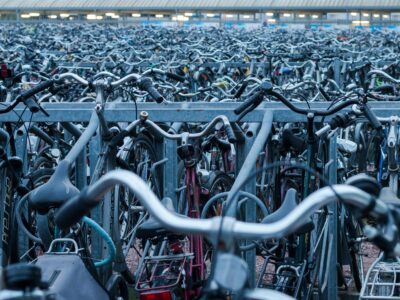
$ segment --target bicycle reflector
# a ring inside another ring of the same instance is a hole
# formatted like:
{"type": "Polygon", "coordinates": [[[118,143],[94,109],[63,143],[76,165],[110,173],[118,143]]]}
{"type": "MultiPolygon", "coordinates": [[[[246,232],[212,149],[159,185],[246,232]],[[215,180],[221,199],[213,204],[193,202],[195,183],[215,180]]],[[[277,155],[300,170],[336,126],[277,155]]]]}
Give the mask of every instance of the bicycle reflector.
{"type": "Polygon", "coordinates": [[[8,69],[7,65],[5,64],[1,64],[0,69],[0,79],[4,79],[3,80],[7,78],[12,77],[12,70],[8,69]]]}
{"type": "Polygon", "coordinates": [[[171,292],[169,291],[159,291],[155,292],[151,292],[143,294],[140,295],[140,300],[172,300],[171,292]]]}

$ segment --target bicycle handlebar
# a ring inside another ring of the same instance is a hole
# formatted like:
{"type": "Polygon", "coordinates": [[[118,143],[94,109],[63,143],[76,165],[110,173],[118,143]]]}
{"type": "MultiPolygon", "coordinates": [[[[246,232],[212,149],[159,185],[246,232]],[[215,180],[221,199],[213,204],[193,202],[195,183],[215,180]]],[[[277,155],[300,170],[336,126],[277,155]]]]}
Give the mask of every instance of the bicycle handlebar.
{"type": "MultiPolygon", "coordinates": [[[[109,146],[116,146],[120,144],[123,140],[126,137],[133,133],[133,132],[138,125],[142,124],[148,128],[153,134],[163,138],[174,140],[178,140],[182,138],[185,133],[177,134],[172,134],[164,130],[159,126],[155,123],[150,120],[147,120],[148,116],[147,112],[140,112],[140,120],[135,121],[130,124],[123,130],[112,139],[109,146]]],[[[221,121],[224,125],[225,130],[228,137],[229,142],[234,143],[236,142],[236,138],[232,128],[226,116],[222,115],[216,117],[210,122],[207,125],[200,133],[191,133],[187,134],[187,138],[200,138],[210,133],[217,123],[221,121]]]]}
{"type": "Polygon", "coordinates": [[[372,70],[367,73],[367,77],[369,77],[373,75],[379,75],[394,83],[399,84],[400,82],[400,80],[395,79],[385,72],[381,70],[372,70]]]}
{"type": "Polygon", "coordinates": [[[26,91],[21,93],[14,101],[5,108],[4,109],[0,109],[0,114],[1,114],[9,112],[15,108],[19,103],[24,102],[25,105],[29,108],[31,112],[35,113],[41,110],[48,116],[47,112],[46,112],[42,109],[41,109],[40,105],[30,98],[39,93],[47,89],[47,88],[51,88],[54,84],[54,80],[47,80],[26,91]]]}
{"type": "Polygon", "coordinates": [[[243,113],[245,111],[247,113],[256,108],[263,100],[264,96],[269,95],[275,97],[293,111],[300,114],[306,115],[310,113],[314,114],[314,116],[328,116],[338,112],[344,108],[355,104],[359,104],[359,101],[355,100],[350,100],[337,105],[328,110],[324,111],[319,111],[311,109],[304,109],[297,107],[286,98],[278,92],[274,91],[271,83],[264,81],[260,86],[261,90],[249,98],[238,107],[233,112],[238,115],[243,113]]]}
{"type": "MultiPolygon", "coordinates": [[[[164,97],[154,88],[152,80],[150,78],[144,77],[138,74],[133,73],[127,75],[124,77],[110,83],[110,87],[117,87],[125,83],[130,81],[134,81],[138,82],[138,87],[143,90],[149,93],[150,96],[158,103],[164,102],[164,97]]],[[[68,78],[73,79],[85,86],[89,86],[91,83],[87,80],[76,74],[67,72],[69,73],[65,73],[54,76],[54,80],[58,82],[68,78]]],[[[143,74],[149,73],[148,71],[143,74]]],[[[106,73],[102,75],[107,75],[106,73]]]]}
{"type": "Polygon", "coordinates": [[[311,194],[305,199],[292,211],[282,219],[270,224],[249,223],[238,221],[231,217],[214,217],[210,219],[194,219],[181,216],[166,209],[157,197],[140,177],[129,171],[120,170],[109,172],[79,195],[69,201],[56,213],[55,220],[57,225],[64,229],[71,226],[94,207],[99,204],[103,196],[117,184],[126,185],[136,196],[151,215],[167,229],[175,232],[187,234],[201,234],[215,241],[220,232],[222,221],[224,235],[230,235],[235,239],[264,239],[281,238],[295,232],[305,220],[321,207],[338,200],[337,195],[346,203],[361,210],[369,209],[369,215],[383,222],[387,221],[390,211],[387,205],[380,200],[376,200],[367,193],[355,187],[348,185],[335,185],[331,187],[325,187],[311,194]]]}
{"type": "Polygon", "coordinates": [[[229,142],[234,143],[237,141],[232,128],[227,117],[223,115],[219,115],[209,122],[205,128],[201,132],[197,133],[191,133],[172,134],[164,130],[156,124],[150,120],[145,120],[143,125],[147,125],[147,128],[155,134],[161,137],[174,140],[178,140],[182,138],[184,134],[187,134],[187,137],[190,138],[197,139],[203,137],[208,134],[213,130],[215,126],[218,122],[222,122],[225,130],[228,137],[229,142]]]}

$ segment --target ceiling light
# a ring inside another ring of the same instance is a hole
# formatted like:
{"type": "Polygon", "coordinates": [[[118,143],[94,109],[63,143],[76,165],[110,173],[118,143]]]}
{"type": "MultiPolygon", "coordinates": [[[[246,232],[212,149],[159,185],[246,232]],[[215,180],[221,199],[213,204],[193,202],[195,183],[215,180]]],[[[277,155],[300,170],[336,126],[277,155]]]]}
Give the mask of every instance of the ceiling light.
{"type": "Polygon", "coordinates": [[[379,18],[381,16],[378,14],[374,14],[373,17],[375,18],[379,18]]]}
{"type": "Polygon", "coordinates": [[[185,14],[184,12],[184,16],[188,17],[192,17],[194,14],[190,12],[186,12],[185,14]]]}
{"type": "Polygon", "coordinates": [[[87,17],[88,20],[95,20],[97,16],[94,14],[88,14],[87,17]]]}
{"type": "Polygon", "coordinates": [[[211,18],[215,17],[215,14],[209,13],[207,14],[206,15],[206,16],[211,18]]]}
{"type": "Polygon", "coordinates": [[[388,19],[389,17],[389,15],[383,15],[384,20],[385,19],[388,19]]]}
{"type": "Polygon", "coordinates": [[[111,17],[115,15],[115,13],[110,12],[106,12],[108,13],[105,13],[105,16],[111,17]]]}
{"type": "Polygon", "coordinates": [[[286,17],[291,17],[291,14],[287,13],[284,13],[283,16],[286,17]]]}
{"type": "Polygon", "coordinates": [[[141,14],[139,13],[132,13],[132,17],[141,17],[141,14]]]}
{"type": "Polygon", "coordinates": [[[56,15],[49,15],[48,18],[51,19],[57,19],[58,16],[56,15]]]}
{"type": "Polygon", "coordinates": [[[182,21],[180,22],[187,21],[189,20],[189,17],[182,15],[178,15],[175,17],[173,17],[173,20],[178,21],[182,21]]]}
{"type": "Polygon", "coordinates": [[[250,16],[248,15],[244,15],[243,18],[246,19],[250,19],[250,16]]]}
{"type": "Polygon", "coordinates": [[[29,13],[30,16],[33,17],[39,17],[40,15],[40,13],[34,12],[33,13],[29,13]]]}
{"type": "Polygon", "coordinates": [[[22,18],[26,19],[32,17],[28,14],[21,14],[21,18],[22,18]]]}
{"type": "Polygon", "coordinates": [[[316,15],[312,15],[313,20],[314,19],[316,19],[320,16],[316,15]]]}
{"type": "Polygon", "coordinates": [[[110,17],[114,19],[119,19],[120,16],[118,15],[114,15],[110,17]]]}
{"type": "Polygon", "coordinates": [[[305,18],[305,15],[303,14],[299,14],[298,17],[301,18],[305,18]]]}
{"type": "Polygon", "coordinates": [[[163,18],[164,17],[163,14],[156,14],[155,17],[158,18],[163,18]]]}
{"type": "Polygon", "coordinates": [[[233,18],[235,16],[231,14],[227,14],[226,17],[227,18],[233,18]]]}
{"type": "Polygon", "coordinates": [[[352,11],[351,16],[357,16],[359,14],[355,12],[353,12],[352,11]]]}
{"type": "Polygon", "coordinates": [[[266,16],[270,17],[274,16],[274,13],[270,12],[268,12],[267,11],[266,16]]]}
{"type": "Polygon", "coordinates": [[[366,20],[362,20],[360,21],[352,21],[353,26],[354,25],[361,26],[367,26],[371,23],[370,22],[366,20]]]}
{"type": "Polygon", "coordinates": [[[70,15],[66,13],[61,13],[60,16],[62,18],[68,18],[70,15]]]}
{"type": "Polygon", "coordinates": [[[103,18],[103,16],[96,16],[97,21],[98,20],[102,20],[103,18]]]}
{"type": "Polygon", "coordinates": [[[267,22],[270,23],[276,23],[276,19],[270,18],[272,19],[267,19],[267,22]]]}

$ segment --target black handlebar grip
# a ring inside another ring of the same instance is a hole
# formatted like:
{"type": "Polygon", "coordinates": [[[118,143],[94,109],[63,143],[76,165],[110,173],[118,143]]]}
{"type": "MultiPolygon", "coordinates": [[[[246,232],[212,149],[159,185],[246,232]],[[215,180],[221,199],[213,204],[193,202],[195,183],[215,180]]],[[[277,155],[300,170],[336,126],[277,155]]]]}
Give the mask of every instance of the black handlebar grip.
{"type": "Polygon", "coordinates": [[[247,86],[249,82],[250,81],[245,81],[240,87],[234,96],[234,98],[239,98],[243,93],[247,86]]]}
{"type": "Polygon", "coordinates": [[[81,218],[87,214],[96,206],[97,206],[98,202],[92,200],[91,198],[87,197],[87,190],[83,190],[79,195],[71,199],[67,202],[56,212],[55,217],[55,222],[60,228],[64,230],[79,222],[81,218]]]}
{"type": "Polygon", "coordinates": [[[236,143],[236,137],[230,124],[226,124],[228,125],[225,125],[225,131],[227,135],[228,139],[230,143],[236,143]]]}
{"type": "Polygon", "coordinates": [[[333,130],[339,127],[342,128],[343,128],[347,127],[349,123],[352,119],[352,112],[346,112],[348,113],[340,114],[339,114],[332,118],[332,119],[329,123],[330,126],[332,130],[333,130]]]}
{"type": "Polygon", "coordinates": [[[252,96],[245,101],[238,107],[234,110],[234,113],[237,115],[241,114],[241,113],[254,104],[255,105],[258,103],[256,102],[261,102],[262,98],[262,96],[261,92],[258,92],[252,96]],[[261,100],[258,99],[261,98],[261,100]]]}
{"type": "Polygon", "coordinates": [[[185,80],[185,77],[179,75],[174,73],[166,72],[167,77],[168,77],[177,81],[181,82],[185,82],[186,78],[185,80]]]}
{"type": "Polygon", "coordinates": [[[29,109],[32,113],[36,113],[40,111],[40,107],[38,103],[37,103],[33,97],[29,97],[31,98],[25,99],[23,101],[24,103],[29,109]]]}
{"type": "Polygon", "coordinates": [[[318,86],[318,89],[322,95],[325,99],[327,101],[331,102],[331,98],[330,97],[327,93],[322,86],[318,86]]]}
{"type": "Polygon", "coordinates": [[[50,87],[54,84],[54,81],[52,80],[48,80],[46,81],[41,83],[37,85],[31,89],[27,91],[22,93],[19,98],[22,100],[22,101],[32,97],[33,96],[38,93],[50,87]]]}
{"type": "Polygon", "coordinates": [[[142,79],[139,83],[139,87],[143,90],[148,92],[152,99],[153,99],[158,103],[162,103],[164,99],[164,98],[154,87],[152,82],[150,78],[142,78],[142,79]]]}
{"type": "Polygon", "coordinates": [[[362,108],[363,112],[365,116],[369,121],[373,127],[373,128],[377,130],[381,130],[382,129],[382,125],[381,123],[376,116],[370,109],[368,105],[365,103],[362,108]]]}

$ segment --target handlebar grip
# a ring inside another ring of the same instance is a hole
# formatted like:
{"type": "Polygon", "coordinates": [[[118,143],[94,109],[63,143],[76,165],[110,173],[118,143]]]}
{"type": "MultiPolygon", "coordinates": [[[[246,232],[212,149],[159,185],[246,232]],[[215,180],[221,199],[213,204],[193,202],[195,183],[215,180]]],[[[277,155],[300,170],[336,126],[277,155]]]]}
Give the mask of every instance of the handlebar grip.
{"type": "Polygon", "coordinates": [[[339,114],[332,118],[332,119],[329,123],[330,126],[332,130],[333,130],[339,127],[342,128],[343,128],[347,127],[352,120],[352,112],[349,112],[345,113],[339,114]]]}
{"type": "Polygon", "coordinates": [[[228,137],[229,142],[232,143],[236,143],[236,137],[230,124],[226,124],[228,125],[225,125],[225,131],[228,137]]]}
{"type": "Polygon", "coordinates": [[[142,78],[142,79],[139,83],[139,87],[143,90],[148,92],[152,99],[154,99],[157,103],[161,103],[164,101],[164,97],[155,89],[152,82],[150,78],[142,78]]]}
{"type": "Polygon", "coordinates": [[[258,92],[252,96],[245,101],[238,107],[234,110],[234,113],[237,115],[241,114],[244,111],[250,106],[259,104],[262,100],[262,93],[260,92],[258,92]]]}
{"type": "Polygon", "coordinates": [[[318,89],[321,94],[325,99],[325,100],[330,102],[332,101],[330,97],[327,93],[322,86],[318,86],[318,89]]]}
{"type": "Polygon", "coordinates": [[[249,82],[250,81],[245,81],[240,87],[234,96],[234,98],[239,98],[243,93],[247,86],[249,82]]]}
{"type": "Polygon", "coordinates": [[[76,223],[84,216],[90,212],[98,203],[87,196],[87,190],[83,190],[79,195],[71,199],[58,210],[55,215],[55,223],[62,229],[66,229],[70,227],[76,223]]]}
{"type": "Polygon", "coordinates": [[[31,89],[27,91],[22,93],[19,97],[22,101],[27,99],[44,90],[50,87],[54,84],[54,81],[52,80],[48,80],[46,81],[41,83],[37,85],[31,89]]]}
{"type": "Polygon", "coordinates": [[[174,73],[168,72],[166,72],[167,77],[168,77],[177,81],[181,82],[185,82],[186,78],[185,80],[185,77],[179,75],[174,73]]]}
{"type": "Polygon", "coordinates": [[[367,104],[364,104],[363,108],[363,112],[366,117],[369,121],[373,127],[373,128],[377,130],[381,130],[382,129],[382,125],[381,123],[373,112],[372,112],[367,104]]]}
{"type": "Polygon", "coordinates": [[[33,97],[31,97],[24,100],[23,101],[24,103],[29,109],[32,113],[36,113],[40,111],[40,107],[38,103],[35,101],[33,97]]]}

